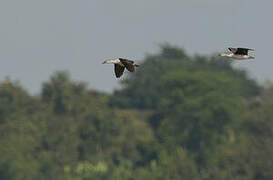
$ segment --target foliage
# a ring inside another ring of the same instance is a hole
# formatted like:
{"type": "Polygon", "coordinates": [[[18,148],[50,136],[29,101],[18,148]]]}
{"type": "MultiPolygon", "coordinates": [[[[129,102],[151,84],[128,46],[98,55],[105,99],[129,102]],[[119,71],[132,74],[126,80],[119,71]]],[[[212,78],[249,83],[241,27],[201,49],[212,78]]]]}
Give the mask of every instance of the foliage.
{"type": "Polygon", "coordinates": [[[258,86],[254,80],[250,79],[245,71],[233,68],[231,61],[214,56],[187,55],[184,49],[166,44],[162,44],[160,53],[153,55],[148,55],[137,72],[129,76],[122,83],[122,89],[116,91],[111,95],[88,89],[85,82],[72,81],[67,71],[60,71],[53,74],[49,80],[43,83],[41,94],[36,96],[30,95],[19,83],[6,80],[0,84],[0,179],[24,179],[29,180],[33,179],[102,180],[110,179],[121,180],[145,179],[150,180],[186,179],[203,180],[258,180],[273,179],[273,143],[273,87],[270,83],[267,87],[258,86]]]}

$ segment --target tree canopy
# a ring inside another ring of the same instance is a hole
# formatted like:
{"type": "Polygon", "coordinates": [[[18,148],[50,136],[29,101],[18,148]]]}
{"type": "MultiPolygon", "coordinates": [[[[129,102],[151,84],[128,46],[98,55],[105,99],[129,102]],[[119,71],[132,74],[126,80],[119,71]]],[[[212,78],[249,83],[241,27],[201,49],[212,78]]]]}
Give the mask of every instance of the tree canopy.
{"type": "Polygon", "coordinates": [[[163,44],[159,53],[151,55],[147,55],[136,72],[125,77],[121,84],[121,88],[110,94],[100,92],[88,88],[86,83],[71,80],[68,71],[59,71],[53,74],[48,81],[43,83],[41,93],[37,95],[31,95],[19,83],[6,80],[0,84],[0,179],[28,180],[35,179],[69,179],[85,180],[94,179],[99,180],[114,179],[121,180],[144,179],[166,180],[170,179],[219,180],[258,180],[273,179],[273,117],[273,87],[270,83],[266,86],[261,86],[254,80],[249,77],[246,71],[234,68],[231,61],[216,56],[188,55],[186,51],[179,47],[163,44]]]}

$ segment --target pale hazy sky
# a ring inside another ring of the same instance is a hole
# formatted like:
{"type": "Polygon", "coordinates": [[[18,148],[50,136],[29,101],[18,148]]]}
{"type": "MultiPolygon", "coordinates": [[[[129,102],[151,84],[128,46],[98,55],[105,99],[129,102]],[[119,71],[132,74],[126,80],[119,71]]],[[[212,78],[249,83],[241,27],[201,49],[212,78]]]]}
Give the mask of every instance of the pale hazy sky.
{"type": "Polygon", "coordinates": [[[209,54],[224,51],[226,47],[235,46],[254,48],[256,57],[255,61],[236,62],[237,67],[248,69],[252,77],[258,79],[262,82],[267,79],[273,80],[273,60],[272,55],[273,33],[273,0],[163,0],[49,0],[0,0],[0,81],[8,76],[13,80],[17,80],[32,93],[39,93],[42,82],[47,81],[55,70],[68,70],[73,79],[89,82],[89,87],[109,92],[114,88],[118,88],[118,81],[114,76],[112,66],[100,64],[105,59],[119,57],[142,60],[147,53],[155,53],[159,51],[158,44],[166,42],[183,47],[191,54],[209,54]]]}

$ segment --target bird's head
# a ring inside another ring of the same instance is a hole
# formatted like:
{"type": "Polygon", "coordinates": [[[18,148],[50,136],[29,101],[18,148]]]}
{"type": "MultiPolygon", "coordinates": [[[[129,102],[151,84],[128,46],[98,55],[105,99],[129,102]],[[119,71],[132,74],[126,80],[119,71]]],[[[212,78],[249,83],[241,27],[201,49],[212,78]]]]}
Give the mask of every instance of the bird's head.
{"type": "Polygon", "coordinates": [[[228,57],[230,55],[226,53],[220,53],[219,56],[226,57],[228,57]]]}
{"type": "Polygon", "coordinates": [[[107,59],[109,60],[105,60],[102,64],[113,64],[117,63],[118,59],[107,59]]]}
{"type": "Polygon", "coordinates": [[[111,64],[112,63],[111,60],[105,60],[105,62],[104,60],[102,64],[111,64]]]}

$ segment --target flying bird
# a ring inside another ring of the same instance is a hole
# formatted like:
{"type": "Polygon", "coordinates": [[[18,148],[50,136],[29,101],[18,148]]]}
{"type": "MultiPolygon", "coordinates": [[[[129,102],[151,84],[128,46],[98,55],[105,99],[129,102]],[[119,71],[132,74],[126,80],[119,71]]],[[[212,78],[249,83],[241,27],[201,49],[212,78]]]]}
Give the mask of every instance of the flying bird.
{"type": "Polygon", "coordinates": [[[114,71],[117,78],[121,77],[122,76],[125,69],[125,67],[128,71],[133,72],[135,71],[135,67],[139,67],[139,65],[135,64],[134,61],[122,58],[118,58],[116,59],[112,59],[106,60],[101,64],[114,64],[114,71]]]}
{"type": "Polygon", "coordinates": [[[254,59],[254,57],[249,55],[248,56],[248,51],[254,51],[254,49],[244,48],[233,48],[231,47],[227,49],[232,52],[230,53],[221,53],[220,56],[226,57],[238,60],[241,60],[254,59]]]}

